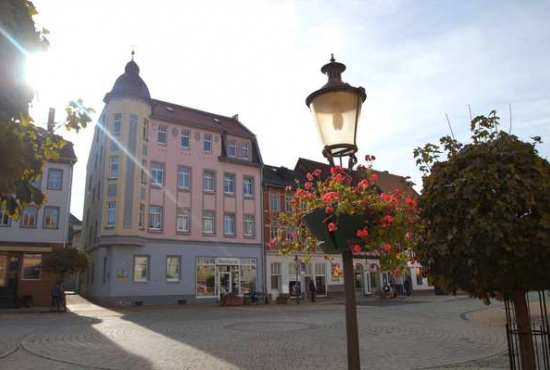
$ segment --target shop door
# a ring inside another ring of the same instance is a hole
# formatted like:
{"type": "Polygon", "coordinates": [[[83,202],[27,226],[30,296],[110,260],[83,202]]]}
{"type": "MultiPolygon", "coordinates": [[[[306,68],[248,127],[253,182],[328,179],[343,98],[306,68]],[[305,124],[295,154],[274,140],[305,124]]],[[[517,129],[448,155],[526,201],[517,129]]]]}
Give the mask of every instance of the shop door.
{"type": "Polygon", "coordinates": [[[17,302],[17,286],[19,278],[18,274],[20,265],[21,256],[17,255],[12,255],[2,254],[0,257],[0,308],[6,308],[15,307],[17,302]]]}
{"type": "Polygon", "coordinates": [[[306,300],[310,300],[311,299],[310,284],[311,280],[312,280],[310,276],[306,276],[305,278],[305,282],[304,289],[305,287],[305,292],[306,300]]]}
{"type": "Polygon", "coordinates": [[[231,274],[229,271],[224,271],[224,267],[220,267],[220,270],[218,276],[218,291],[220,296],[223,296],[227,294],[231,293],[232,289],[231,274]]]}
{"type": "Polygon", "coordinates": [[[371,295],[371,286],[370,277],[370,273],[365,273],[365,294],[367,295],[371,295]]]}
{"type": "Polygon", "coordinates": [[[361,296],[364,295],[364,290],[363,285],[364,287],[363,274],[363,267],[360,263],[355,266],[354,274],[355,280],[355,286],[356,294],[361,296]]]}

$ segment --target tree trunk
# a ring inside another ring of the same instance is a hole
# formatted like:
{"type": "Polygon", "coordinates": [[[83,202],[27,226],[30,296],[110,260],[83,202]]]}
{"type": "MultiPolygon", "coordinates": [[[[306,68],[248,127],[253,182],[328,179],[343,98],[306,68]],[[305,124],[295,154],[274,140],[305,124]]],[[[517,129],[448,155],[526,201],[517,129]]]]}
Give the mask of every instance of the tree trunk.
{"type": "Polygon", "coordinates": [[[530,313],[527,305],[526,296],[526,292],[522,290],[516,290],[513,297],[517,326],[519,333],[519,342],[521,369],[524,370],[536,370],[536,363],[530,316],[530,313]]]}

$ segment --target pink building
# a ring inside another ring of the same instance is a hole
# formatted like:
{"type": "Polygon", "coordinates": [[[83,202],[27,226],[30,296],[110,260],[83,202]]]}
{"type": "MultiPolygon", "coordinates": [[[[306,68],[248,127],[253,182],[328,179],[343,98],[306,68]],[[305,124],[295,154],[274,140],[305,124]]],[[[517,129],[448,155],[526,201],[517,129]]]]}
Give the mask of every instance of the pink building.
{"type": "Polygon", "coordinates": [[[255,135],[240,122],[237,116],[227,117],[153,99],[144,81],[140,78],[138,65],[132,59],[104,99],[105,106],[98,122],[88,161],[82,242],[93,263],[83,285],[85,293],[97,302],[110,305],[178,303],[215,300],[223,293],[246,294],[252,289],[261,292],[263,285],[262,252],[261,173],[262,161],[255,135]]]}

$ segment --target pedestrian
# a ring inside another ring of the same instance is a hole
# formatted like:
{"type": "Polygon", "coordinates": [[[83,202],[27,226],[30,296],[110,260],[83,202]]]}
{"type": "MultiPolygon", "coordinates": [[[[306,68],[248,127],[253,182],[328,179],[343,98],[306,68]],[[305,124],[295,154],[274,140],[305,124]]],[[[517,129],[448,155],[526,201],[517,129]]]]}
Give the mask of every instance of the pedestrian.
{"type": "Polygon", "coordinates": [[[407,274],[405,278],[404,287],[405,287],[405,291],[407,296],[411,296],[412,292],[412,281],[410,275],[407,274]]]}
{"type": "Polygon", "coordinates": [[[309,287],[311,302],[315,302],[315,300],[316,288],[313,280],[310,280],[309,287]]]}
{"type": "Polygon", "coordinates": [[[55,306],[58,313],[60,311],[60,307],[61,301],[60,302],[61,295],[61,286],[60,282],[56,282],[52,289],[51,290],[51,304],[50,311],[53,311],[54,306],[55,306]]]}

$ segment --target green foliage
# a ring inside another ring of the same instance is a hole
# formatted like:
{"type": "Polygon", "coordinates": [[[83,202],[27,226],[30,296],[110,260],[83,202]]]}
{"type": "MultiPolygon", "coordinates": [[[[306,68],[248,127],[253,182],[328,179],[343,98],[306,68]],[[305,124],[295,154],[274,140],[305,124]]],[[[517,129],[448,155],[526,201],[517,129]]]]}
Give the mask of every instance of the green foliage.
{"type": "Polygon", "coordinates": [[[424,173],[423,182],[423,192],[419,203],[421,220],[425,229],[425,239],[416,246],[416,255],[427,271],[432,282],[449,291],[460,289],[487,301],[490,294],[500,294],[506,297],[516,290],[547,289],[550,283],[550,163],[538,155],[535,145],[541,138],[533,138],[534,143],[527,143],[498,129],[498,118],[493,110],[488,116],[479,116],[474,118],[471,125],[472,143],[464,146],[450,138],[440,141],[448,158],[442,161],[437,160],[442,152],[440,146],[429,144],[414,151],[417,164],[424,173]]]}
{"type": "MultiPolygon", "coordinates": [[[[0,2],[0,201],[0,207],[4,208],[7,214],[16,219],[27,204],[33,203],[39,206],[44,202],[44,196],[41,191],[31,186],[31,181],[41,177],[44,164],[48,161],[59,159],[59,154],[65,143],[61,137],[35,126],[29,112],[29,106],[35,94],[24,79],[27,54],[47,51],[49,44],[45,37],[48,31],[36,29],[33,17],[37,12],[32,2],[24,0],[8,0],[0,2]]],[[[65,128],[78,130],[85,127],[91,120],[90,116],[94,111],[84,106],[82,101],[70,102],[66,110],[67,116],[65,128]]]]}
{"type": "Polygon", "coordinates": [[[87,254],[76,249],[72,248],[64,248],[62,249],[55,249],[50,253],[44,255],[43,266],[44,270],[49,272],[58,273],[62,275],[69,274],[73,274],[86,271],[89,265],[89,260],[87,254]]]}

